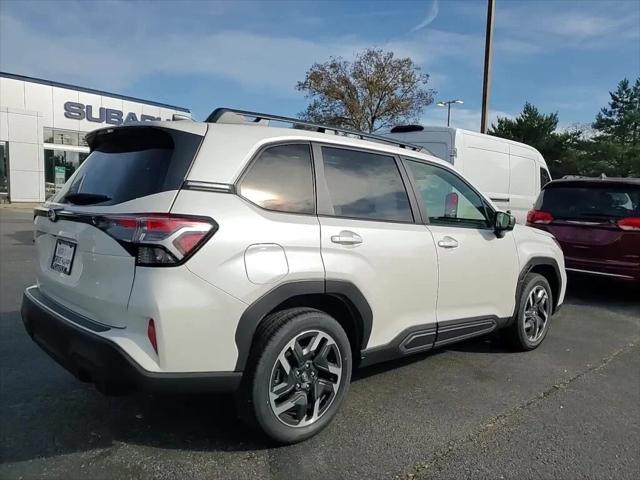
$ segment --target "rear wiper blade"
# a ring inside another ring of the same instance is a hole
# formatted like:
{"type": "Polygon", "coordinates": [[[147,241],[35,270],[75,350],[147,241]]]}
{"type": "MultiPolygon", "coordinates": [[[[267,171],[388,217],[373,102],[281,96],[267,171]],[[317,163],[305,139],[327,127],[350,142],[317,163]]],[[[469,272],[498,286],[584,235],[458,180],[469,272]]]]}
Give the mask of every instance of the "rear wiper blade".
{"type": "Polygon", "coordinates": [[[77,205],[87,205],[105,202],[111,200],[112,198],[106,195],[101,194],[87,193],[70,193],[65,196],[64,200],[77,205]]]}

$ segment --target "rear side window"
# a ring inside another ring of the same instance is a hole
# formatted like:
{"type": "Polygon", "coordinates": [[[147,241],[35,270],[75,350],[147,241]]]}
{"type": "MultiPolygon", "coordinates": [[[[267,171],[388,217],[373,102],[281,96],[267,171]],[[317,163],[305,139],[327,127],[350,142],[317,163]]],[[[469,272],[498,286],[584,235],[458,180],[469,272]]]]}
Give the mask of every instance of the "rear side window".
{"type": "Polygon", "coordinates": [[[270,147],[264,150],[254,162],[241,181],[239,189],[240,195],[255,204],[263,208],[282,212],[310,214],[315,213],[315,204],[310,146],[306,144],[291,144],[270,147]]]}
{"type": "Polygon", "coordinates": [[[394,158],[390,156],[330,147],[322,147],[322,154],[325,177],[332,209],[335,216],[362,219],[407,222],[414,222],[406,190],[394,158]]]}
{"type": "Polygon", "coordinates": [[[640,216],[640,186],[583,183],[570,185],[558,184],[552,184],[542,192],[536,205],[536,209],[551,213],[556,219],[579,219],[620,218],[632,216],[640,216]]]}
{"type": "Polygon", "coordinates": [[[551,180],[550,176],[547,170],[541,167],[540,170],[540,187],[543,188],[546,184],[550,182],[551,180]]]}
{"type": "Polygon", "coordinates": [[[117,129],[94,138],[92,144],[92,151],[76,172],[73,177],[55,197],[54,201],[62,203],[112,205],[166,191],[176,190],[180,188],[202,138],[201,136],[177,131],[146,127],[131,127],[117,129]]]}

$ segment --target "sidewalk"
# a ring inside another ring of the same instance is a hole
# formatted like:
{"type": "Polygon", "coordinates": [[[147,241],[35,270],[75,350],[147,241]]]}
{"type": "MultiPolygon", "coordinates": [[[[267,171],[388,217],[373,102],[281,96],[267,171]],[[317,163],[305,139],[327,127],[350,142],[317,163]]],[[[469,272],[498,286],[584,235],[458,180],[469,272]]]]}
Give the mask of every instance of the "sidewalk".
{"type": "Polygon", "coordinates": [[[17,202],[15,203],[0,203],[0,209],[22,209],[31,210],[41,205],[41,202],[17,202]]]}

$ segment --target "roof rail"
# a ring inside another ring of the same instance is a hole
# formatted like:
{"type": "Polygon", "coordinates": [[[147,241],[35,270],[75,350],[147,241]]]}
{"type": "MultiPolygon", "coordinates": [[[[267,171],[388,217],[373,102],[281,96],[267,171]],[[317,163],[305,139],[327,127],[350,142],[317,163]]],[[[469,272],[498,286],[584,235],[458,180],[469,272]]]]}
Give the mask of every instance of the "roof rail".
{"type": "Polygon", "coordinates": [[[303,120],[290,117],[226,108],[216,108],[207,118],[205,121],[211,123],[237,123],[233,121],[227,121],[227,119],[231,120],[229,115],[223,118],[225,114],[233,114],[245,117],[253,118],[252,122],[258,124],[264,120],[269,121],[274,121],[291,124],[295,127],[303,127],[310,130],[322,133],[326,133],[330,131],[337,135],[352,136],[365,140],[372,140],[377,142],[389,144],[416,151],[424,150],[421,146],[378,135],[360,132],[343,128],[317,124],[303,120]]]}

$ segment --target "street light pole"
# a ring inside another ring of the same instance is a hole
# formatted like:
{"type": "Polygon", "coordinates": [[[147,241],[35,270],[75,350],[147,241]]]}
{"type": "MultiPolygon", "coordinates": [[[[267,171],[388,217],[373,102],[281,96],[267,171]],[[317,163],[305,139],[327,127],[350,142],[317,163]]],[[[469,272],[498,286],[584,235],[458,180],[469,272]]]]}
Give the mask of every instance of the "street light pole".
{"type": "Polygon", "coordinates": [[[485,47],[484,70],[483,81],[482,104],[481,125],[480,129],[481,133],[486,133],[487,131],[489,100],[490,91],[491,73],[492,54],[493,32],[494,18],[495,0],[487,0],[487,13],[486,36],[485,47]]]}
{"type": "Polygon", "coordinates": [[[454,104],[461,104],[465,103],[462,100],[456,99],[455,100],[443,101],[438,102],[436,105],[442,107],[447,107],[447,124],[448,128],[450,126],[451,110],[451,105],[454,104]]]}

